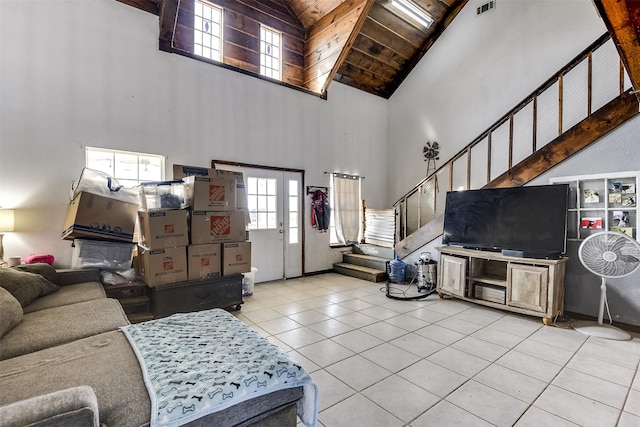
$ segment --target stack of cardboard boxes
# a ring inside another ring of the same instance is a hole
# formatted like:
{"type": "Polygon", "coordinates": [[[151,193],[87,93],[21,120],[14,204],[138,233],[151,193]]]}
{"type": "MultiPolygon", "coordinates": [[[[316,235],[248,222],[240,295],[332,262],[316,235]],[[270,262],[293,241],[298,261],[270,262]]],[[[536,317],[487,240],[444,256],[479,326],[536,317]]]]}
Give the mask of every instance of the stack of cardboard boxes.
{"type": "MultiPolygon", "coordinates": [[[[116,192],[100,188],[98,192],[78,191],[68,208],[62,235],[63,239],[74,240],[73,268],[129,269],[136,247],[134,239],[138,220],[137,273],[149,287],[178,282],[195,281],[206,278],[251,272],[251,243],[246,240],[246,225],[249,219],[243,173],[179,165],[173,165],[173,181],[142,184],[138,191],[123,189],[116,192]]],[[[93,181],[100,183],[103,177],[96,172],[93,181]]]]}
{"type": "Polygon", "coordinates": [[[107,175],[88,169],[84,169],[72,195],[72,200],[68,206],[61,237],[66,240],[73,240],[72,268],[96,268],[108,270],[125,270],[130,269],[135,246],[133,242],[136,222],[136,215],[139,205],[139,199],[136,191],[112,186],[107,175]]]}
{"type": "MultiPolygon", "coordinates": [[[[177,165],[173,165],[174,184],[181,180],[181,190],[172,189],[176,197],[181,197],[188,209],[167,209],[163,207],[152,209],[143,209],[138,212],[140,226],[141,240],[138,250],[141,278],[151,287],[169,283],[242,273],[251,271],[251,243],[246,241],[246,196],[243,178],[241,173],[177,165]]],[[[149,207],[157,197],[157,190],[152,184],[142,186],[141,198],[145,199],[149,207]]]]}

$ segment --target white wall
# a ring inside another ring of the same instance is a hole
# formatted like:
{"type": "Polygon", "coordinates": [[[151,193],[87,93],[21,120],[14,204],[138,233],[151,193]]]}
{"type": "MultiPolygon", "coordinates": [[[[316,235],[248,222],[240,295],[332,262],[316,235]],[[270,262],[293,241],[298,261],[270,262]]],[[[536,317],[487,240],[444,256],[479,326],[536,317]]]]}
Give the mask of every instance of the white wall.
{"type": "MultiPolygon", "coordinates": [[[[530,1],[498,0],[495,10],[479,17],[475,15],[476,7],[485,1],[471,0],[391,98],[389,102],[389,190],[387,203],[392,204],[425,176],[427,166],[420,154],[427,140],[439,142],[441,147],[439,166],[453,156],[606,31],[605,26],[590,0],[530,1]]],[[[548,184],[551,177],[580,175],[636,170],[640,169],[640,151],[637,147],[640,130],[640,118],[636,117],[586,149],[533,181],[531,185],[548,184]]],[[[577,242],[568,242],[569,265],[566,277],[565,309],[570,311],[597,317],[598,307],[599,280],[581,267],[577,255],[577,242]]],[[[640,272],[627,278],[610,281],[608,294],[614,320],[640,326],[640,272]]],[[[441,238],[437,238],[403,260],[413,264],[424,250],[437,257],[437,246],[441,245],[441,238]]]]}
{"type": "Polygon", "coordinates": [[[604,24],[597,14],[591,0],[567,0],[559,1],[537,0],[498,0],[496,9],[480,16],[476,16],[476,7],[485,1],[471,0],[464,8],[389,100],[389,190],[387,202],[390,206],[426,175],[426,164],[421,153],[426,141],[438,141],[441,147],[438,167],[457,153],[606,31],[604,24]]]}
{"type": "MultiPolygon", "coordinates": [[[[208,166],[213,159],[301,169],[306,171],[306,185],[328,185],[330,179],[323,171],[336,171],[364,175],[363,196],[370,207],[385,207],[387,176],[386,152],[388,107],[387,101],[337,83],[332,83],[326,100],[218,67],[158,50],[158,17],[112,0],[1,0],[0,9],[0,206],[17,209],[16,232],[5,235],[5,256],[51,253],[56,256],[56,266],[69,266],[71,258],[70,242],[59,239],[68,198],[70,183],[78,177],[84,165],[84,146],[92,146],[161,154],[167,157],[168,178],[173,163],[208,166]]],[[[329,250],[328,233],[315,233],[306,217],[306,272],[329,269],[340,257],[339,252],[329,250]]]]}

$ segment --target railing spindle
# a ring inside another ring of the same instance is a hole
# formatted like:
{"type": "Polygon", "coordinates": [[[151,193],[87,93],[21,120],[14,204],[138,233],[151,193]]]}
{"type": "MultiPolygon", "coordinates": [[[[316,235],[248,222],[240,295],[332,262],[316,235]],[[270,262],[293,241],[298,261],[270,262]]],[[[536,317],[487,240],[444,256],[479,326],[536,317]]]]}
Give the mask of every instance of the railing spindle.
{"type": "Polygon", "coordinates": [[[562,134],[563,124],[562,126],[563,116],[563,75],[561,74],[558,78],[558,136],[562,134]]]}
{"type": "Polygon", "coordinates": [[[536,153],[537,149],[537,101],[538,97],[534,95],[533,100],[533,114],[532,121],[533,119],[532,133],[533,131],[532,140],[532,152],[536,153]]]}

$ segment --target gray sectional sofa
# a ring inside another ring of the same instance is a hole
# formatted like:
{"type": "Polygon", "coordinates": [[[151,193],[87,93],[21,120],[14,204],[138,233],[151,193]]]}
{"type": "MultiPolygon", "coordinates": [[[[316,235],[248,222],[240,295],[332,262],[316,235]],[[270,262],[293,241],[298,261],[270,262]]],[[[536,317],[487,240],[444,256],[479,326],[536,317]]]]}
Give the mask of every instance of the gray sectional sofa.
{"type": "MultiPolygon", "coordinates": [[[[55,270],[48,265],[34,264],[17,268],[0,267],[0,427],[32,425],[43,426],[145,426],[150,424],[151,403],[138,361],[126,337],[118,328],[130,324],[118,300],[106,298],[98,270],[55,270]]],[[[231,426],[239,425],[296,426],[296,402],[303,396],[302,387],[278,391],[200,418],[187,424],[193,426],[208,425],[231,426]]]]}

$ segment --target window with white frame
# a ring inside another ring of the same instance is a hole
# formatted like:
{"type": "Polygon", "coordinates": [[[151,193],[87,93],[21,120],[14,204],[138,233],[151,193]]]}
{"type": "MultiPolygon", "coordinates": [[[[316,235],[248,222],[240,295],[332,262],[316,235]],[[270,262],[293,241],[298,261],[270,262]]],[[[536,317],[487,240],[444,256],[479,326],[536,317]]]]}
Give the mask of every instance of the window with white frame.
{"type": "Polygon", "coordinates": [[[164,180],[165,160],[164,156],[91,147],[86,147],[86,167],[95,170],[101,171],[116,179],[120,185],[127,187],[133,187],[143,182],[164,180]]]}
{"type": "Polygon", "coordinates": [[[281,33],[275,31],[261,24],[260,31],[260,74],[274,79],[281,80],[281,43],[282,37],[281,33]]]}
{"type": "Polygon", "coordinates": [[[199,1],[195,1],[194,8],[194,54],[200,56],[222,62],[222,28],[223,10],[209,3],[199,1]]]}
{"type": "Polygon", "coordinates": [[[277,179],[253,177],[247,176],[247,191],[248,205],[251,222],[249,225],[249,230],[261,230],[276,229],[278,225],[277,222],[277,179]]]}

